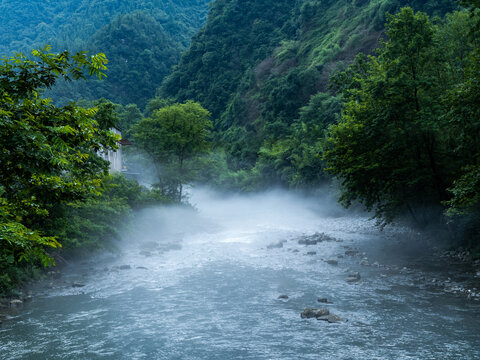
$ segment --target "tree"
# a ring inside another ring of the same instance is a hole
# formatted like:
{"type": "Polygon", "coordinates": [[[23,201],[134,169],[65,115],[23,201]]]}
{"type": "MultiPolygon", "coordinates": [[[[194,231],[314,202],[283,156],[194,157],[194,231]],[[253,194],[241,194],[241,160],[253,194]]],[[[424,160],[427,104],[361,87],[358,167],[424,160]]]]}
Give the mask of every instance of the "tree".
{"type": "Polygon", "coordinates": [[[440,208],[440,203],[448,199],[447,184],[451,183],[451,174],[448,165],[451,155],[444,137],[447,122],[440,120],[445,110],[440,99],[451,84],[445,81],[443,76],[447,71],[434,40],[436,27],[423,12],[414,13],[411,8],[403,8],[396,16],[388,15],[387,30],[388,41],[382,43],[377,57],[358,57],[352,74],[347,74],[342,77],[348,80],[343,92],[346,99],[340,123],[331,127],[329,142],[331,146],[325,153],[329,171],[340,179],[342,186],[341,201],[347,206],[357,199],[370,210],[374,210],[377,217],[387,222],[403,211],[407,209],[418,224],[423,225],[428,221],[427,215],[432,208],[440,208]]]}
{"type": "Polygon", "coordinates": [[[152,159],[156,167],[159,181],[157,185],[170,197],[181,201],[183,194],[183,185],[192,180],[191,168],[185,166],[187,160],[191,159],[201,153],[208,151],[210,147],[208,139],[209,133],[212,123],[209,118],[211,114],[199,104],[191,101],[181,104],[177,103],[156,110],[150,118],[145,118],[133,127],[132,131],[135,144],[146,152],[152,159]]]}
{"type": "Polygon", "coordinates": [[[23,262],[40,260],[44,265],[53,264],[53,259],[45,252],[45,247],[60,247],[53,231],[47,225],[49,218],[54,217],[59,205],[84,198],[99,191],[101,173],[108,169],[108,165],[95,154],[99,149],[116,148],[116,137],[107,130],[100,129],[94,118],[96,109],[84,109],[72,104],[62,107],[55,107],[50,100],[41,98],[41,91],[51,88],[60,77],[68,81],[82,79],[89,75],[96,75],[101,79],[107,60],[103,54],[88,56],[86,52],[71,54],[65,51],[59,54],[49,53],[50,48],[32,51],[32,60],[19,53],[10,58],[3,58],[0,67],[0,208],[0,256],[2,261],[15,266],[23,262]]]}

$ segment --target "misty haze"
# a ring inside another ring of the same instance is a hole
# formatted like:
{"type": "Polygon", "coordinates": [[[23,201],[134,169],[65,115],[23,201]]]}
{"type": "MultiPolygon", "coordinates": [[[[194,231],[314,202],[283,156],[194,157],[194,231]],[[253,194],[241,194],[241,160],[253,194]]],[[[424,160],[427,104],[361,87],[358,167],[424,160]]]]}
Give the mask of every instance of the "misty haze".
{"type": "Polygon", "coordinates": [[[116,0],[52,1],[0,0],[0,259],[0,360],[117,359],[216,360],[369,359],[480,359],[480,4],[478,0],[334,0],[116,0]]]}

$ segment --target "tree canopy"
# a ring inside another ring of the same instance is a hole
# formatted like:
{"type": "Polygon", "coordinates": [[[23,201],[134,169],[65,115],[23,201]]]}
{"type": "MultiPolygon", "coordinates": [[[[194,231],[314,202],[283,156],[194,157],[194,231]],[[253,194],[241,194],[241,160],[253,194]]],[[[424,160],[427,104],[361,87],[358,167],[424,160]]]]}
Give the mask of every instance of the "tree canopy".
{"type": "Polygon", "coordinates": [[[52,87],[59,78],[69,81],[83,79],[90,75],[96,75],[101,78],[105,69],[106,58],[103,54],[89,55],[84,52],[73,54],[65,51],[59,54],[50,53],[48,48],[33,51],[31,59],[19,53],[10,58],[2,58],[0,66],[0,176],[0,224],[1,262],[7,264],[41,260],[45,265],[52,264],[52,258],[45,252],[45,247],[60,247],[54,233],[49,232],[47,224],[61,204],[82,199],[99,192],[101,174],[107,171],[109,165],[95,154],[102,149],[115,149],[117,137],[107,130],[100,128],[94,118],[97,109],[84,109],[72,104],[62,107],[55,107],[49,99],[42,98],[41,91],[52,87]]]}
{"type": "Polygon", "coordinates": [[[183,185],[192,180],[192,173],[190,168],[185,166],[187,161],[210,149],[209,134],[212,124],[210,118],[210,113],[199,104],[191,101],[182,104],[176,103],[159,109],[153,112],[152,117],[143,119],[132,128],[135,144],[146,152],[152,159],[156,167],[159,181],[157,186],[165,191],[168,196],[181,201],[183,194],[183,185]]]}

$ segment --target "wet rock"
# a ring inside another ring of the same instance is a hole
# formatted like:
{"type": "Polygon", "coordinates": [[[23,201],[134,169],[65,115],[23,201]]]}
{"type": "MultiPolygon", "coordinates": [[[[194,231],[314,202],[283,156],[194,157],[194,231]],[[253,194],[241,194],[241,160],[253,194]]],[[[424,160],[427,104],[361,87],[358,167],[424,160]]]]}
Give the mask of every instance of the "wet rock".
{"type": "Polygon", "coordinates": [[[280,242],[270,244],[267,246],[267,250],[268,249],[283,248],[283,245],[285,241],[278,241],[280,242]]]}
{"type": "Polygon", "coordinates": [[[329,323],[336,323],[343,322],[344,320],[338,316],[333,314],[326,316],[326,319],[322,318],[318,320],[323,320],[328,322],[329,323]]]}
{"type": "Polygon", "coordinates": [[[50,277],[54,279],[58,279],[63,275],[58,271],[50,271],[46,274],[50,277]]]}
{"type": "Polygon", "coordinates": [[[318,297],[317,302],[325,304],[331,304],[333,303],[327,300],[329,299],[325,298],[319,298],[318,297]]]}
{"type": "Polygon", "coordinates": [[[311,255],[312,256],[317,254],[317,252],[315,251],[310,251],[305,254],[307,255],[311,255]]]}
{"type": "Polygon", "coordinates": [[[344,255],[337,255],[337,258],[342,259],[344,258],[344,255]]]}
{"type": "Polygon", "coordinates": [[[289,296],[284,294],[282,295],[281,295],[277,298],[280,299],[285,300],[289,299],[289,296]]]}
{"type": "Polygon", "coordinates": [[[23,301],[19,299],[14,299],[9,302],[10,307],[18,307],[22,305],[23,305],[23,301]]]}
{"type": "Polygon", "coordinates": [[[359,254],[359,251],[354,249],[348,249],[350,250],[346,250],[345,253],[346,256],[351,256],[351,257],[355,256],[359,254]]]}
{"type": "Polygon", "coordinates": [[[72,287],[76,288],[80,288],[85,286],[85,284],[79,283],[74,283],[73,282],[72,287]]]}
{"type": "Polygon", "coordinates": [[[330,313],[328,309],[324,308],[307,308],[301,313],[301,317],[302,319],[307,318],[318,318],[330,315],[330,313]]]}
{"type": "Polygon", "coordinates": [[[327,261],[326,259],[326,263],[332,265],[338,265],[338,261],[334,259],[328,259],[327,261]]]}
{"type": "Polygon", "coordinates": [[[349,275],[348,276],[346,279],[347,282],[352,283],[359,282],[361,278],[360,273],[356,272],[349,275]]]}
{"type": "Polygon", "coordinates": [[[118,267],[120,271],[121,270],[127,270],[131,269],[131,266],[129,265],[122,265],[118,267]]]}
{"type": "Polygon", "coordinates": [[[336,241],[336,239],[323,233],[315,233],[315,234],[308,236],[303,236],[298,240],[298,244],[303,245],[309,246],[311,245],[315,245],[322,242],[329,241],[336,241]]]}

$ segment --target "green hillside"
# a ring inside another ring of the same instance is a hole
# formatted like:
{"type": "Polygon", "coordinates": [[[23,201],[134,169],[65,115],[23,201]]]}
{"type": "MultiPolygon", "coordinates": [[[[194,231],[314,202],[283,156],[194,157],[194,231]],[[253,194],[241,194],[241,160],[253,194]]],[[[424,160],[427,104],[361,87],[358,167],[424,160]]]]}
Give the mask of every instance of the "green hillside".
{"type": "Polygon", "coordinates": [[[7,55],[20,51],[28,54],[34,48],[40,48],[47,44],[52,45],[53,51],[69,50],[74,51],[84,50],[105,53],[109,60],[107,77],[103,82],[93,81],[84,84],[60,83],[48,93],[57,103],[63,104],[81,99],[93,100],[102,97],[121,104],[135,103],[143,107],[149,98],[153,97],[156,89],[178,61],[181,54],[189,45],[191,37],[203,24],[207,11],[208,0],[175,1],[169,0],[104,0],[82,1],[65,0],[61,1],[0,1],[0,54],[7,55]]]}
{"type": "Polygon", "coordinates": [[[203,23],[206,13],[208,0],[187,0],[183,1],[161,0],[62,0],[55,1],[34,0],[2,0],[0,4],[0,54],[8,54],[14,51],[28,51],[33,47],[50,43],[59,47],[79,48],[89,43],[89,39],[103,26],[107,24],[119,15],[126,14],[139,10],[146,11],[160,23],[175,41],[180,42],[184,47],[188,44],[191,37],[203,23]]]}
{"type": "MultiPolygon", "coordinates": [[[[224,144],[229,154],[233,155],[232,165],[237,168],[250,168],[256,163],[262,153],[267,157],[278,151],[279,140],[285,139],[302,124],[308,126],[323,127],[334,120],[340,104],[331,95],[327,94],[330,74],[350,63],[358,52],[371,52],[383,34],[386,12],[395,12],[402,6],[411,5],[418,10],[424,10],[433,15],[442,15],[456,7],[453,1],[411,1],[407,2],[392,0],[352,1],[348,0],[328,1],[260,1],[219,0],[212,4],[207,23],[193,39],[190,48],[183,56],[176,70],[166,80],[159,91],[161,97],[172,97],[181,101],[188,99],[199,101],[214,114],[218,142],[224,144]],[[329,110],[319,112],[320,107],[329,110]]],[[[294,181],[289,174],[271,174],[275,178],[286,176],[286,182],[294,181]]],[[[312,127],[307,135],[316,133],[312,127]]]]}

